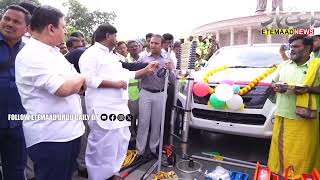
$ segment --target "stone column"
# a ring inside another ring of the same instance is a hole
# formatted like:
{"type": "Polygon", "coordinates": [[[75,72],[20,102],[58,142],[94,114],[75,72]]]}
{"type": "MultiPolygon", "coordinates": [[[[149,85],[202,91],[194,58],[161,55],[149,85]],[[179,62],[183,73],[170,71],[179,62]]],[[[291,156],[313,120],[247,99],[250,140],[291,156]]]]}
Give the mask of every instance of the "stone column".
{"type": "Polygon", "coordinates": [[[247,34],[248,32],[247,36],[248,40],[247,38],[247,42],[250,46],[252,43],[252,29],[250,25],[248,28],[247,26],[247,34]]]}
{"type": "MultiPolygon", "coordinates": [[[[270,34],[266,36],[267,40],[267,43],[272,43],[272,38],[270,34]]],[[[271,27],[269,24],[268,29],[272,29],[272,25],[271,27]]]]}
{"type": "Polygon", "coordinates": [[[234,44],[234,29],[232,26],[230,29],[230,46],[233,46],[234,44]]]}
{"type": "Polygon", "coordinates": [[[220,36],[219,31],[216,31],[215,34],[217,42],[218,41],[220,40],[220,36]]]}

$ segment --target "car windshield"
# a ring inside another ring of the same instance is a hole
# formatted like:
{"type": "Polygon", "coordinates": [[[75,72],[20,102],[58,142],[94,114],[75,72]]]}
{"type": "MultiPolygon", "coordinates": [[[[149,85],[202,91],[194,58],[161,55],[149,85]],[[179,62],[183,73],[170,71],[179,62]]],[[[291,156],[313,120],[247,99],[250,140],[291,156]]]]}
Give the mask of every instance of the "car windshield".
{"type": "Polygon", "coordinates": [[[221,49],[215,55],[210,58],[207,67],[211,68],[214,67],[225,66],[223,65],[232,66],[238,66],[261,67],[269,67],[275,64],[279,64],[281,62],[281,58],[279,54],[279,47],[275,46],[252,46],[250,47],[236,47],[221,49]]]}

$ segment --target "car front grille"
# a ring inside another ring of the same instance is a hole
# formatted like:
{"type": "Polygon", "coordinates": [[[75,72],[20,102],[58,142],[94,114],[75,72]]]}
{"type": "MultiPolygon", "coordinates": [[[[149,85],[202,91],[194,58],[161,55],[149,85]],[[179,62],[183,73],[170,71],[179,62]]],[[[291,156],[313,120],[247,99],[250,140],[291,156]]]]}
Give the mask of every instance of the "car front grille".
{"type": "Polygon", "coordinates": [[[265,121],[266,121],[266,117],[262,115],[256,114],[245,114],[239,113],[223,112],[211,110],[207,110],[194,108],[193,110],[192,108],[192,113],[194,117],[202,119],[217,121],[225,122],[242,124],[255,125],[264,125],[265,121]]]}

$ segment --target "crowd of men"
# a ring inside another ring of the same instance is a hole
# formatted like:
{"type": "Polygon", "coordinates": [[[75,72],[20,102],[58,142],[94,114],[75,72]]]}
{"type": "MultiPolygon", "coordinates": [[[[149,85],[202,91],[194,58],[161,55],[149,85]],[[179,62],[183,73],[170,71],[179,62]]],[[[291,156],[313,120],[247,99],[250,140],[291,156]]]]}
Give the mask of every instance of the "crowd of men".
{"type": "MultiPolygon", "coordinates": [[[[165,113],[165,128],[164,143],[169,143],[169,126],[176,75],[173,70],[177,62],[176,57],[182,42],[174,42],[173,36],[169,33],[161,35],[150,33],[146,35],[146,47],[139,40],[117,41],[117,29],[109,24],[101,24],[94,32],[91,45],[87,45],[84,35],[79,32],[74,32],[65,44],[65,27],[64,16],[58,9],[48,6],[33,6],[29,4],[11,5],[5,11],[0,22],[0,108],[0,151],[4,180],[22,180],[27,179],[48,180],[71,180],[73,172],[77,169],[80,176],[87,177],[91,180],[116,179],[129,146],[138,150],[138,159],[149,157],[157,158],[160,136],[161,114],[165,113]],[[129,114],[133,117],[132,121],[104,121],[98,118],[91,121],[14,121],[8,121],[8,114],[27,114],[87,114],[92,115],[129,114]],[[165,69],[169,72],[169,84],[167,93],[164,88],[165,76],[159,72],[165,69]],[[168,94],[168,99],[163,99],[164,93],[168,94]],[[163,109],[162,103],[166,103],[166,109],[163,109]]],[[[312,60],[319,55],[319,35],[313,41],[303,36],[292,36],[289,41],[292,47],[290,59],[281,54],[285,60],[280,67],[274,82],[289,80],[297,84],[310,83],[309,87],[302,88],[289,95],[278,90],[276,117],[268,165],[275,172],[282,174],[286,164],[294,164],[297,172],[309,171],[313,167],[319,167],[319,124],[318,115],[309,117],[310,120],[301,120],[294,110],[296,106],[295,100],[300,99],[300,95],[310,94],[311,101],[301,98],[303,102],[313,102],[315,94],[320,94],[318,73],[311,73],[319,71],[319,63],[312,60]],[[311,59],[309,53],[314,50],[311,59]]],[[[197,51],[199,59],[208,60],[219,47],[215,39],[209,39],[209,46],[200,35],[197,51]]],[[[312,107],[306,106],[304,112],[318,112],[312,107]]]]}
{"type": "Polygon", "coordinates": [[[136,143],[132,143],[138,150],[138,159],[148,157],[156,157],[156,152],[159,145],[161,114],[166,112],[162,108],[164,93],[165,76],[156,73],[161,69],[165,69],[169,71],[170,86],[169,91],[173,92],[175,77],[173,70],[176,63],[174,51],[170,51],[173,47],[173,36],[168,33],[162,36],[150,33],[146,35],[146,46],[144,50],[140,41],[117,42],[116,36],[117,32],[116,28],[108,24],[100,25],[95,31],[91,45],[87,46],[84,36],[79,32],[73,32],[65,44],[65,27],[64,16],[58,9],[48,6],[35,6],[22,4],[9,6],[5,11],[0,22],[1,82],[1,95],[0,148],[3,175],[6,180],[33,179],[42,180],[54,179],[69,180],[77,167],[80,176],[88,176],[91,180],[110,179],[116,179],[127,152],[130,138],[136,139],[136,143]],[[107,115],[132,114],[134,118],[131,122],[127,121],[103,121],[99,119],[94,121],[23,121],[8,121],[8,114],[82,114],[107,115]],[[139,119],[138,127],[129,130],[129,126],[137,126],[135,119],[139,119]],[[146,141],[150,135],[150,143],[146,141]]]}

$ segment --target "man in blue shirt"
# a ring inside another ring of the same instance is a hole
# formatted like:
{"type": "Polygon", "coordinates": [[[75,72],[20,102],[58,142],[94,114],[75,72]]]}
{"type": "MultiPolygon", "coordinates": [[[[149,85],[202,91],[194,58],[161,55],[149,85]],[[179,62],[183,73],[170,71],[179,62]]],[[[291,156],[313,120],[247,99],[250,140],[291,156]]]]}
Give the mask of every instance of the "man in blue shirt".
{"type": "Polygon", "coordinates": [[[78,47],[74,49],[73,49],[66,54],[65,57],[70,63],[74,65],[75,69],[80,73],[79,65],[78,63],[81,56],[86,49],[85,47],[78,47]]]}
{"type": "Polygon", "coordinates": [[[23,46],[22,37],[27,31],[27,27],[30,20],[30,13],[25,9],[19,6],[9,6],[4,13],[0,22],[0,95],[0,152],[2,163],[4,179],[9,180],[24,180],[24,171],[26,163],[26,148],[24,136],[22,128],[22,121],[12,121],[8,120],[8,114],[21,114],[25,113],[15,82],[15,68],[14,63],[15,57],[18,52],[23,46]]]}

